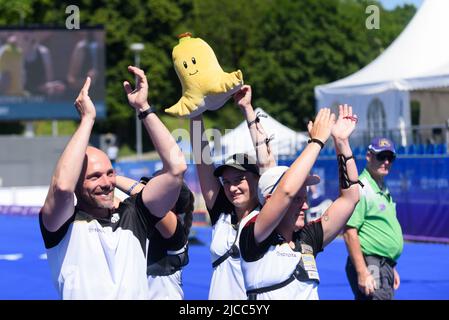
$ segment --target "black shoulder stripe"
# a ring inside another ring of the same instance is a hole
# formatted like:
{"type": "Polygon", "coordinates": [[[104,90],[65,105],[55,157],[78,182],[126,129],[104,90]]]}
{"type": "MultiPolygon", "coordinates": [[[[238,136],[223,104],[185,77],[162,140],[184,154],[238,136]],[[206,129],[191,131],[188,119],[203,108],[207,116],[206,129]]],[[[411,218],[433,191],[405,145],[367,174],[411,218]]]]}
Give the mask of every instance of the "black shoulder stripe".
{"type": "Polygon", "coordinates": [[[43,224],[42,217],[42,212],[40,212],[39,215],[39,223],[42,236],[44,240],[45,248],[48,249],[52,248],[58,245],[63,238],[66,234],[70,225],[74,220],[75,216],[75,211],[74,213],[57,231],[53,232],[47,230],[43,224]]]}

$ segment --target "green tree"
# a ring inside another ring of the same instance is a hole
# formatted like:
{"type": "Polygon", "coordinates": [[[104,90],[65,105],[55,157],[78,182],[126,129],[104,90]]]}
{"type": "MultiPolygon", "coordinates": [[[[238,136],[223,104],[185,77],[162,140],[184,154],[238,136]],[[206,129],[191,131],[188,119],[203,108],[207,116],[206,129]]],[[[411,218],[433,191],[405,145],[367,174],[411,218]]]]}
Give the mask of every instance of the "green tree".
{"type": "MultiPolygon", "coordinates": [[[[315,113],[314,87],[319,84],[335,81],[360,69],[378,56],[400,33],[417,10],[411,5],[396,8],[391,11],[385,11],[377,1],[355,0],[237,0],[224,2],[217,0],[91,0],[55,2],[48,0],[0,0],[0,25],[18,25],[22,19],[27,25],[36,24],[64,26],[66,17],[65,8],[72,4],[79,5],[81,25],[104,25],[106,32],[106,93],[107,119],[98,123],[93,130],[98,133],[109,132],[118,133],[121,142],[131,148],[135,146],[135,115],[127,103],[122,86],[123,80],[132,80],[126,67],[134,62],[133,54],[129,48],[132,42],[142,42],[146,46],[141,55],[141,66],[148,74],[150,90],[150,102],[157,108],[170,130],[180,127],[188,128],[188,120],[173,118],[163,114],[162,110],[176,103],[181,95],[181,86],[172,65],[171,52],[178,41],[176,35],[188,31],[208,42],[214,50],[220,63],[226,72],[242,69],[245,82],[253,86],[253,105],[262,107],[281,122],[293,128],[304,130],[307,122],[315,113]],[[375,3],[380,9],[381,28],[377,30],[365,29],[366,6],[375,3]]],[[[216,128],[232,128],[242,120],[240,112],[230,100],[226,106],[215,112],[207,112],[205,116],[207,123],[216,128]]],[[[144,150],[151,148],[148,139],[144,139],[144,150]]]]}

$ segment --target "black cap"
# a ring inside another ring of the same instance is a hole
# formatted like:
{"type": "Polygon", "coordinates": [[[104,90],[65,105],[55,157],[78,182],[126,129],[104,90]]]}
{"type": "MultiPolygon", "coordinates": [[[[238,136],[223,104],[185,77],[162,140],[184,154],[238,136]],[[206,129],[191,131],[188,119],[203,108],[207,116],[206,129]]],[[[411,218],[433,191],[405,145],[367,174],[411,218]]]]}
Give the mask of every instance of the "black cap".
{"type": "Polygon", "coordinates": [[[233,168],[242,171],[247,172],[251,172],[259,176],[259,170],[256,164],[256,160],[246,154],[239,153],[233,155],[226,160],[224,164],[219,166],[215,169],[214,174],[217,178],[218,177],[222,176],[223,172],[226,168],[233,168]]]}

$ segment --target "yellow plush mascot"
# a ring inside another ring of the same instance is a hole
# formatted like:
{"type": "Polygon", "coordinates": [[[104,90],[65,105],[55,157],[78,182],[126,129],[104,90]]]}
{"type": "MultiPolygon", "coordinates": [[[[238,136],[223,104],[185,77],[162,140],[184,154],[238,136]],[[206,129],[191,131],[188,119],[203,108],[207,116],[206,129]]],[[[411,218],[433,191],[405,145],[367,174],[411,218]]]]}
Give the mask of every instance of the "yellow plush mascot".
{"type": "Polygon", "coordinates": [[[185,117],[193,117],[207,110],[215,110],[223,106],[226,101],[236,92],[240,89],[243,84],[243,76],[240,70],[231,73],[227,73],[223,71],[212,49],[206,42],[199,38],[192,38],[190,33],[185,33],[178,36],[180,43],[173,48],[172,56],[175,70],[180,80],[182,87],[182,96],[177,103],[164,111],[173,115],[185,117]]]}

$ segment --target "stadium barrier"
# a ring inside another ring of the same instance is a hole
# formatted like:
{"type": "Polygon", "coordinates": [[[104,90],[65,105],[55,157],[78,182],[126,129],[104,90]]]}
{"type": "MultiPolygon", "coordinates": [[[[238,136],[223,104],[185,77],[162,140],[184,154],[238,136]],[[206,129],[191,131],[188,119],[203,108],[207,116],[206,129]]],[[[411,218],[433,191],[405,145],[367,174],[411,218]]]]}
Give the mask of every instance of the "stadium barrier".
{"type": "MultiPolygon", "coordinates": [[[[449,242],[449,155],[415,155],[403,154],[398,156],[390,175],[386,178],[386,183],[397,206],[397,213],[405,238],[410,240],[440,242],[449,242]]],[[[0,188],[0,214],[29,215],[37,214],[45,199],[48,187],[26,187],[0,188]]],[[[334,155],[324,153],[316,162],[313,172],[321,176],[322,181],[317,187],[318,196],[322,198],[335,199],[338,195],[338,171],[334,155]]],[[[186,182],[195,194],[195,206],[194,225],[201,226],[209,225],[209,220],[202,197],[194,165],[189,165],[185,177],[186,182]]],[[[150,175],[161,166],[160,161],[144,161],[140,162],[118,162],[116,166],[118,173],[138,180],[143,175],[150,175]]],[[[365,166],[366,162],[363,152],[356,153],[357,165],[360,173],[365,166]]],[[[279,159],[279,165],[290,165],[295,159],[279,159]]]]}

